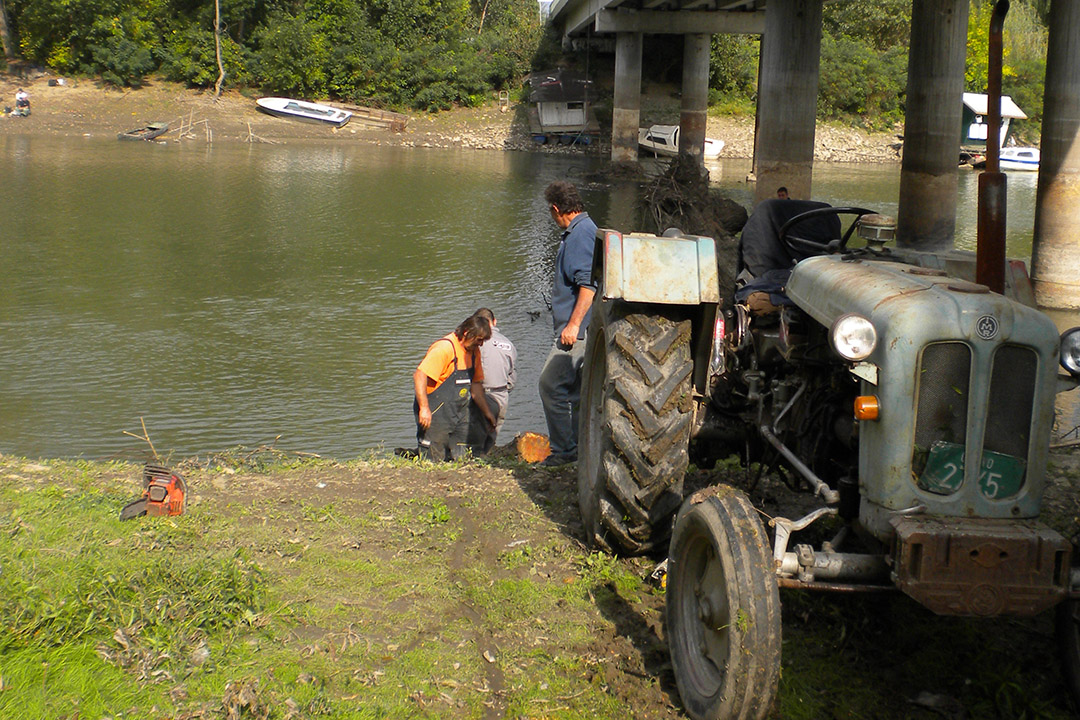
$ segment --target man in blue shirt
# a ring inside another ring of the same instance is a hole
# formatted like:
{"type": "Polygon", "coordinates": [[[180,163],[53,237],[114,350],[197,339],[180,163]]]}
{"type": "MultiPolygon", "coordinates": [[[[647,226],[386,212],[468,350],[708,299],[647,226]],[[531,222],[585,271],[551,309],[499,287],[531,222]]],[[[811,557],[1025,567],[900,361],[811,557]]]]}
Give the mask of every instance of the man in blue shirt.
{"type": "Polygon", "coordinates": [[[553,220],[563,231],[556,260],[551,301],[555,339],[540,375],[539,390],[545,414],[552,454],[542,464],[552,467],[576,461],[581,382],[587,333],[596,286],[592,278],[592,263],[597,227],[585,211],[576,187],[569,182],[555,181],[546,188],[544,196],[553,220]]]}

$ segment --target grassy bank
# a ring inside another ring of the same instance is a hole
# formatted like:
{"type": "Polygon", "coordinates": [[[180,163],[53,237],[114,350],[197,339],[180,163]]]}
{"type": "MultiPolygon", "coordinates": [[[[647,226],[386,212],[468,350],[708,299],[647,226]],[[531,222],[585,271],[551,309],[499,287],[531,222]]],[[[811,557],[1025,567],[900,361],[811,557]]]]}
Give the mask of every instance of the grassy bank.
{"type": "MultiPolygon", "coordinates": [[[[0,718],[626,718],[683,717],[663,638],[663,590],[645,581],[653,562],[592,553],[579,542],[573,470],[541,470],[514,463],[436,467],[376,457],[345,463],[237,453],[181,463],[193,496],[187,514],[176,518],[142,518],[121,524],[117,511],[139,491],[140,466],[124,463],[36,461],[0,457],[0,718]]],[[[921,718],[940,717],[1063,718],[1072,716],[1053,656],[1049,619],[984,621],[935,618],[902,596],[830,597],[784,592],[784,662],[778,718],[921,718]]]]}

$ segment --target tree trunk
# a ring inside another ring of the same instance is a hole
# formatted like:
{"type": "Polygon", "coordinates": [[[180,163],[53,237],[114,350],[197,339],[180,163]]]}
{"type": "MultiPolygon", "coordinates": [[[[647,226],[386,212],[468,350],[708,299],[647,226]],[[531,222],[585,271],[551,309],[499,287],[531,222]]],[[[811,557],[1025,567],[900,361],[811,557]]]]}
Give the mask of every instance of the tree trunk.
{"type": "Polygon", "coordinates": [[[478,34],[482,34],[482,31],[486,16],[486,14],[490,1],[491,0],[485,0],[481,9],[480,21],[479,23],[478,34]]]}
{"type": "Polygon", "coordinates": [[[220,30],[221,25],[220,18],[220,0],[215,0],[215,25],[214,32],[216,57],[219,73],[215,86],[215,92],[214,94],[215,100],[220,97],[221,90],[221,86],[226,75],[222,59],[221,51],[220,30]]]}
{"type": "Polygon", "coordinates": [[[9,28],[7,15],[4,0],[0,0],[0,44],[5,58],[10,59],[15,58],[15,49],[12,43],[9,28]]]}

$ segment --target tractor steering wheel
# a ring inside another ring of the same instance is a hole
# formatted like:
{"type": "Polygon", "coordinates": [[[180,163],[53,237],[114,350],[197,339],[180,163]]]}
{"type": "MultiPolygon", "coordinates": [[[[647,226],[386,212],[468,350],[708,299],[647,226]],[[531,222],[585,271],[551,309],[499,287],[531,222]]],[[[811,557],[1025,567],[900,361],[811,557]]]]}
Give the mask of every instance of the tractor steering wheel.
{"type": "Polygon", "coordinates": [[[864,215],[872,214],[876,211],[855,207],[824,207],[811,210],[795,216],[783,224],[779,231],[779,238],[781,243],[795,262],[802,257],[825,254],[841,253],[846,250],[847,244],[857,225],[857,219],[864,215]],[[825,242],[788,235],[791,228],[807,220],[814,218],[833,215],[855,215],[855,219],[841,238],[825,242]]]}

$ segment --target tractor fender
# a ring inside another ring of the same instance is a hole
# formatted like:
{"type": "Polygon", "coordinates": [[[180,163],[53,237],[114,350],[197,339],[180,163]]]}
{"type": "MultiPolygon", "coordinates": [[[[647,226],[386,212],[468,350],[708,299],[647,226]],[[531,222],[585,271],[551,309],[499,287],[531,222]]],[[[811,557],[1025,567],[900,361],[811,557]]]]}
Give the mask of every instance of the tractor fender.
{"type": "Polygon", "coordinates": [[[599,294],[605,299],[619,299],[626,302],[677,305],[719,304],[720,292],[715,243],[712,238],[693,235],[657,235],[639,233],[625,234],[609,229],[598,229],[594,258],[593,276],[600,284],[599,294]]]}

